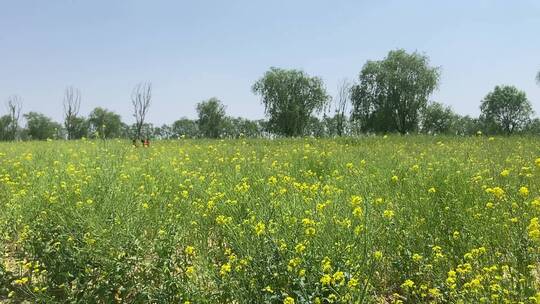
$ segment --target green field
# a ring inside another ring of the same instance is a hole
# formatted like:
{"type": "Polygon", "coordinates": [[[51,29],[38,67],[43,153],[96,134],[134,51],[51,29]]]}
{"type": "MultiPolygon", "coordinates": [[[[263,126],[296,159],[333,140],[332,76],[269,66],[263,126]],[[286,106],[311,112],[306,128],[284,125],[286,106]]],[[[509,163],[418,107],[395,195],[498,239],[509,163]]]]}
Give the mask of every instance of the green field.
{"type": "Polygon", "coordinates": [[[0,302],[172,303],[540,303],[540,138],[527,137],[466,137],[380,136],[354,139],[230,140],[182,140],[154,142],[150,148],[134,148],[124,141],[64,141],[0,143],[0,302]]]}

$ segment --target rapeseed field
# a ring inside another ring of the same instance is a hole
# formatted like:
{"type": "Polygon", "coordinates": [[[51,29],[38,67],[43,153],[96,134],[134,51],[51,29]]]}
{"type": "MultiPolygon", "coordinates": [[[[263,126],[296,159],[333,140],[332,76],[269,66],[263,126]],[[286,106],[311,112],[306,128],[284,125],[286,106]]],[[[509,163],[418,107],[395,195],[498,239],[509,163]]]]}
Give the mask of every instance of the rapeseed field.
{"type": "Polygon", "coordinates": [[[156,141],[148,148],[134,148],[127,142],[93,140],[1,143],[0,153],[0,301],[55,303],[454,303],[540,303],[540,139],[529,137],[483,137],[376,136],[353,139],[288,139],[188,140],[156,141]]]}

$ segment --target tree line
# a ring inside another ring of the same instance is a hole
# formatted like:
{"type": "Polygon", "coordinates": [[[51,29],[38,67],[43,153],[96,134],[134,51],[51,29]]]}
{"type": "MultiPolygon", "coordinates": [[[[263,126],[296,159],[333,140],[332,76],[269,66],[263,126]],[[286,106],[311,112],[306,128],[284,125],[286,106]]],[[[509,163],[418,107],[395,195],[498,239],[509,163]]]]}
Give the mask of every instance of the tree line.
{"type": "MultiPolygon", "coordinates": [[[[540,134],[540,118],[534,118],[531,104],[524,92],[511,85],[498,85],[481,100],[479,117],[461,116],[444,104],[429,99],[439,84],[441,68],[431,66],[427,56],[416,52],[410,53],[400,49],[390,51],[383,60],[367,61],[362,68],[355,83],[345,80],[340,83],[335,98],[329,95],[321,78],[293,69],[270,68],[252,87],[253,93],[259,97],[265,109],[266,119],[256,120],[227,116],[225,104],[214,97],[196,104],[197,119],[182,118],[169,125],[155,126],[145,120],[152,101],[152,83],[139,83],[133,90],[131,96],[134,124],[126,125],[118,114],[98,106],[86,116],[80,115],[81,91],[73,87],[66,88],[63,101],[64,120],[61,124],[40,113],[29,112],[22,115],[22,99],[17,96],[8,97],[7,113],[0,117],[0,140],[41,140],[46,139],[117,138],[143,139],[150,138],[168,139],[185,138],[226,138],[283,136],[287,137],[306,136],[328,137],[380,133],[411,133],[472,135],[481,132],[488,134],[514,134],[519,133],[540,134]],[[26,123],[21,127],[22,117],[26,123]]],[[[535,77],[540,86],[540,70],[535,77]]]]}

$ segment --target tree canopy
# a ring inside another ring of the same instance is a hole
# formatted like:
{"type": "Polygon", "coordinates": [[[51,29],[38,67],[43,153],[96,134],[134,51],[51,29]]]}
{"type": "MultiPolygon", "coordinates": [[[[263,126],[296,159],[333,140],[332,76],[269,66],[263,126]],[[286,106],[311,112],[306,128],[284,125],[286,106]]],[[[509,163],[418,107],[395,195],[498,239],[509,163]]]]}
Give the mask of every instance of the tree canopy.
{"type": "Polygon", "coordinates": [[[15,140],[12,136],[11,128],[10,127],[12,123],[11,117],[8,115],[2,115],[4,116],[0,116],[0,141],[4,141],[15,140]]]}
{"type": "Polygon", "coordinates": [[[98,137],[103,138],[112,138],[121,137],[123,124],[119,115],[115,113],[103,108],[97,107],[91,112],[89,116],[88,121],[90,125],[91,132],[98,137]]]}
{"type": "Polygon", "coordinates": [[[533,113],[531,104],[527,98],[525,92],[519,90],[513,86],[502,85],[504,86],[496,86],[494,90],[486,95],[486,96],[482,101],[480,107],[481,113],[481,119],[492,128],[494,132],[500,132],[510,134],[520,130],[529,122],[533,113]]]}
{"type": "Polygon", "coordinates": [[[265,112],[269,119],[269,126],[271,130],[278,134],[289,136],[302,136],[310,118],[314,112],[320,112],[328,102],[330,98],[326,91],[322,79],[318,77],[311,77],[302,71],[298,70],[287,70],[273,67],[263,75],[264,76],[253,85],[252,89],[255,94],[260,95],[265,108],[265,112]]]}
{"type": "Polygon", "coordinates": [[[191,120],[187,118],[181,118],[173,123],[171,132],[173,137],[176,138],[183,138],[181,137],[193,138],[197,137],[199,132],[199,129],[197,121],[191,120]]]}
{"type": "Polygon", "coordinates": [[[385,59],[378,61],[368,61],[363,67],[359,77],[359,83],[352,88],[353,118],[360,121],[363,131],[382,132],[399,132],[403,134],[416,130],[418,126],[420,110],[426,106],[429,97],[438,85],[439,75],[439,68],[429,66],[429,57],[415,53],[409,54],[402,49],[389,52],[385,59]]]}
{"type": "Polygon", "coordinates": [[[89,122],[88,120],[83,117],[79,116],[75,116],[77,117],[72,117],[70,120],[70,132],[68,136],[68,139],[80,139],[84,137],[88,137],[90,135],[89,132],[90,127],[89,122]]]}
{"type": "Polygon", "coordinates": [[[209,100],[203,101],[198,104],[196,109],[198,114],[198,127],[203,136],[211,138],[219,138],[221,133],[226,113],[225,112],[225,107],[218,98],[210,98],[209,100]]]}
{"type": "Polygon", "coordinates": [[[30,113],[24,114],[24,116],[27,122],[26,129],[27,134],[25,135],[29,138],[35,140],[41,140],[57,138],[62,127],[59,123],[55,122],[50,118],[40,113],[32,112],[28,112],[30,113]]]}
{"type": "Polygon", "coordinates": [[[425,107],[421,112],[421,131],[425,133],[432,134],[441,134],[454,133],[455,125],[458,120],[458,115],[449,107],[437,102],[432,102],[425,107]]]}

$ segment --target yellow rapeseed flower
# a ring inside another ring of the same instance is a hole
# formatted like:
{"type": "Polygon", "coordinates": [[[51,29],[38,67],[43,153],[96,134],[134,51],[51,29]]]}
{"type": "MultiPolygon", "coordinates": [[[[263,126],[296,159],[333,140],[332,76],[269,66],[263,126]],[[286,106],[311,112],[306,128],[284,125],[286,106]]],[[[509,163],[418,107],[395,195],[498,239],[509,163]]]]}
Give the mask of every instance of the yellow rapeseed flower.
{"type": "Polygon", "coordinates": [[[334,273],[332,277],[334,283],[336,284],[340,284],[344,281],[345,277],[344,273],[342,271],[338,271],[334,273]]]}
{"type": "Polygon", "coordinates": [[[316,229],[312,227],[309,227],[305,229],[305,235],[310,236],[314,236],[316,233],[316,229]]]}
{"type": "Polygon", "coordinates": [[[418,262],[422,260],[423,259],[422,255],[418,254],[414,253],[416,254],[413,254],[412,259],[413,261],[418,262]]]}
{"type": "Polygon", "coordinates": [[[403,289],[408,290],[414,288],[415,284],[411,279],[406,279],[408,280],[405,280],[403,284],[401,286],[403,289]]]}
{"type": "Polygon", "coordinates": [[[300,243],[301,244],[297,244],[295,247],[295,251],[298,253],[302,253],[306,248],[306,246],[305,245],[300,243]]]}
{"type": "Polygon", "coordinates": [[[528,235],[530,239],[536,242],[540,242],[540,222],[538,218],[539,217],[535,217],[531,219],[527,229],[528,231],[528,235]]]}
{"type": "Polygon", "coordinates": [[[284,299],[283,304],[294,304],[295,302],[294,298],[293,298],[289,296],[288,296],[284,299]]]}
{"type": "Polygon", "coordinates": [[[347,284],[347,287],[351,289],[356,288],[359,284],[358,280],[355,278],[351,278],[347,284]]]}
{"type": "Polygon", "coordinates": [[[265,233],[265,229],[266,227],[264,223],[260,222],[255,226],[255,231],[257,236],[260,236],[264,234],[265,233]]]}
{"type": "Polygon", "coordinates": [[[485,190],[488,194],[489,193],[493,194],[496,198],[500,199],[504,197],[505,193],[505,192],[502,188],[498,187],[493,187],[495,188],[488,188],[485,190]]]}
{"type": "Polygon", "coordinates": [[[361,207],[356,207],[353,211],[353,216],[354,216],[358,218],[362,217],[363,213],[363,211],[361,207]]]}
{"type": "Polygon", "coordinates": [[[195,248],[192,246],[187,246],[184,251],[185,254],[189,256],[194,256],[195,254],[195,248]]]}
{"type": "Polygon", "coordinates": [[[384,210],[383,215],[385,218],[389,219],[393,218],[395,214],[394,211],[390,210],[384,210]]]}
{"type": "Polygon", "coordinates": [[[230,264],[228,263],[221,265],[220,274],[221,276],[225,276],[230,273],[232,268],[230,264]]]}
{"type": "Polygon", "coordinates": [[[326,274],[324,275],[320,278],[320,282],[323,286],[327,285],[331,285],[330,284],[332,280],[332,277],[330,275],[326,274]]]}
{"type": "Polygon", "coordinates": [[[356,195],[352,195],[354,196],[351,196],[350,202],[353,207],[355,207],[359,205],[363,200],[361,196],[356,195]]]}
{"type": "Polygon", "coordinates": [[[527,187],[523,186],[519,188],[519,194],[523,197],[527,197],[529,194],[529,189],[527,187]]]}

